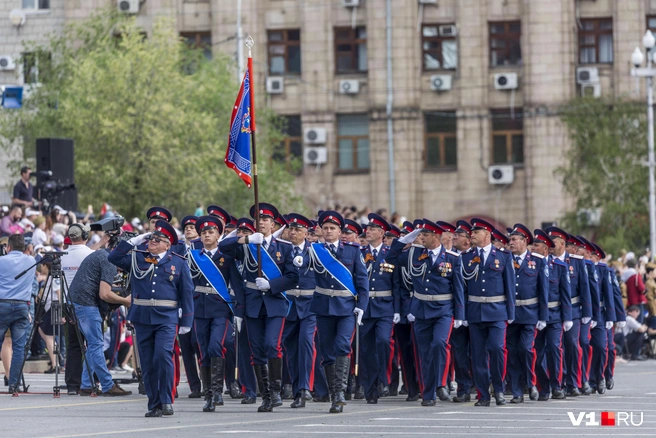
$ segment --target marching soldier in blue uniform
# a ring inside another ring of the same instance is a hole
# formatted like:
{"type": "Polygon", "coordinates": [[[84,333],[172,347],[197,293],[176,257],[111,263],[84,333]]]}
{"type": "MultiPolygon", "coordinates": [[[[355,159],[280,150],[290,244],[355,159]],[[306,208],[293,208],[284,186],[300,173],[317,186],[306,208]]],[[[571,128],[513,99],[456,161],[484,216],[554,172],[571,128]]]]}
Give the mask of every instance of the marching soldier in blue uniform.
{"type": "Polygon", "coordinates": [[[582,385],[582,352],[580,348],[580,335],[581,327],[589,324],[592,316],[592,308],[589,283],[583,257],[566,251],[566,245],[571,236],[562,229],[555,227],[550,227],[545,229],[555,244],[553,256],[566,264],[570,281],[572,317],[572,327],[563,333],[564,357],[564,367],[565,375],[563,381],[567,396],[577,397],[581,395],[579,389],[582,385]]]}
{"type": "MultiPolygon", "coordinates": [[[[612,285],[616,322],[618,328],[622,329],[626,323],[626,315],[622,298],[621,288],[614,268],[609,266],[608,268],[612,285]]],[[[607,331],[608,345],[608,358],[605,371],[606,390],[612,390],[614,386],[614,373],[616,354],[616,349],[614,339],[614,325],[607,331]]]]}
{"type": "Polygon", "coordinates": [[[242,286],[241,276],[233,259],[218,250],[218,241],[223,232],[223,223],[217,216],[202,216],[196,223],[196,228],[201,237],[200,249],[191,250],[190,257],[198,275],[193,279],[194,285],[195,332],[201,349],[201,377],[206,390],[203,412],[215,412],[215,407],[224,405],[222,394],[225,365],[226,343],[232,328],[230,322],[233,316],[232,308],[234,304],[230,292],[230,286],[235,290],[240,290],[242,286]]]}
{"type": "Polygon", "coordinates": [[[306,401],[312,399],[310,392],[313,386],[315,348],[314,339],[316,328],[316,316],[310,309],[311,304],[316,284],[314,271],[310,267],[310,245],[307,239],[308,229],[313,225],[309,219],[299,214],[291,213],[288,216],[289,236],[292,249],[293,265],[299,276],[298,284],[293,288],[287,291],[287,296],[291,303],[291,309],[286,318],[282,341],[285,348],[285,359],[292,383],[292,390],[294,394],[294,401],[290,404],[291,408],[304,408],[306,401]]]}
{"type": "Polygon", "coordinates": [[[529,395],[531,400],[537,400],[539,394],[536,386],[535,366],[536,352],[534,347],[536,327],[539,331],[545,328],[548,317],[548,296],[549,288],[545,257],[537,253],[531,253],[526,249],[534,243],[532,234],[528,228],[522,224],[515,224],[510,233],[510,249],[513,256],[513,260],[516,277],[516,301],[515,320],[507,328],[508,369],[509,381],[513,397],[509,403],[516,404],[524,402],[523,387],[529,388],[529,395]]]}
{"type": "Polygon", "coordinates": [[[455,234],[457,227],[447,222],[443,221],[437,221],[436,224],[443,230],[440,241],[446,250],[453,250],[453,242],[455,234]]]}
{"type": "MultiPolygon", "coordinates": [[[[169,224],[173,217],[169,210],[163,207],[159,206],[154,206],[149,209],[146,214],[149,222],[149,229],[150,231],[154,230],[156,226],[156,222],[159,220],[164,220],[169,224]]],[[[176,244],[171,246],[170,251],[174,253],[179,255],[183,255],[185,251],[185,244],[180,242],[176,244]]],[[[147,244],[143,244],[137,248],[138,250],[147,251],[147,244]]]]}
{"type": "Polygon", "coordinates": [[[466,315],[469,327],[474,382],[480,396],[475,406],[490,406],[489,382],[491,378],[494,389],[494,395],[497,406],[506,404],[503,385],[506,368],[506,328],[515,318],[515,309],[516,283],[512,259],[509,253],[498,250],[491,244],[491,234],[494,228],[490,223],[478,218],[472,218],[471,242],[474,246],[473,250],[462,255],[462,268],[467,290],[467,301],[466,315]]]}
{"type": "Polygon", "coordinates": [[[358,244],[339,242],[341,231],[344,226],[344,220],[340,214],[334,211],[325,211],[318,217],[325,243],[316,243],[311,246],[312,263],[311,267],[315,273],[316,287],[311,306],[311,310],[317,315],[317,326],[319,338],[319,347],[331,396],[332,404],[329,413],[341,413],[346,402],[344,393],[346,388],[350,366],[351,342],[354,334],[355,324],[360,324],[368,303],[369,283],[366,270],[358,244]]]}
{"type": "MultiPolygon", "coordinates": [[[[245,282],[244,297],[239,296],[240,291],[236,290],[238,302],[244,301],[245,305],[244,314],[249,334],[249,338],[253,356],[254,369],[263,401],[257,412],[271,412],[273,408],[282,405],[281,391],[282,381],[282,352],[281,341],[285,318],[289,311],[290,303],[284,292],[295,287],[298,282],[298,273],[294,267],[292,253],[290,244],[277,241],[272,234],[274,222],[279,213],[273,205],[265,203],[259,203],[259,232],[250,236],[226,238],[218,245],[221,252],[231,256],[243,263],[243,277],[245,282]],[[261,268],[263,277],[258,277],[258,252],[257,245],[261,245],[261,268]]],[[[236,324],[240,327],[242,316],[238,308],[236,315],[236,324]]],[[[251,217],[255,217],[255,205],[250,210],[251,217]]]]}
{"type": "Polygon", "coordinates": [[[362,226],[355,221],[350,219],[345,219],[345,224],[340,237],[340,241],[345,242],[355,243],[359,243],[359,237],[363,232],[362,226]]]}
{"type": "Polygon", "coordinates": [[[148,396],[148,411],[145,417],[159,417],[163,415],[173,415],[174,376],[173,349],[177,333],[184,334],[190,332],[193,321],[193,284],[186,260],[170,252],[170,248],[179,243],[175,229],[166,221],[158,220],[153,227],[152,234],[142,235],[120,243],[109,255],[108,260],[126,272],[131,272],[132,304],[127,317],[135,326],[145,389],[148,396]],[[147,253],[133,249],[144,242],[148,238],[147,253]]]}
{"type": "Polygon", "coordinates": [[[411,306],[411,314],[415,317],[414,332],[419,354],[420,373],[423,384],[422,406],[435,406],[436,389],[438,398],[443,401],[449,400],[447,385],[450,349],[449,339],[452,329],[461,327],[465,315],[464,304],[464,281],[461,268],[461,259],[458,253],[445,249],[440,240],[443,230],[438,225],[424,218],[423,227],[394,242],[386,259],[390,264],[402,266],[407,265],[411,277],[414,291],[411,306]],[[407,252],[403,252],[404,244],[413,242],[420,231],[423,235],[424,249],[412,248],[407,252]]]}
{"type": "Polygon", "coordinates": [[[359,331],[362,359],[360,383],[364,388],[367,403],[376,405],[379,397],[389,393],[389,383],[388,369],[391,358],[391,344],[393,329],[393,325],[400,321],[400,295],[398,270],[386,260],[390,248],[382,243],[384,234],[390,230],[389,224],[379,215],[372,213],[368,215],[369,222],[366,227],[366,238],[369,244],[361,249],[369,279],[369,302],[362,320],[363,324],[359,331]]]}
{"type": "Polygon", "coordinates": [[[549,254],[555,246],[553,241],[545,231],[536,228],[534,232],[534,250],[547,258],[545,269],[549,283],[548,306],[548,317],[545,328],[540,324],[538,333],[535,340],[535,345],[537,356],[536,374],[539,386],[539,401],[548,401],[550,392],[553,399],[565,399],[565,394],[561,387],[562,383],[562,333],[571,329],[572,325],[570,282],[566,263],[549,254]]]}

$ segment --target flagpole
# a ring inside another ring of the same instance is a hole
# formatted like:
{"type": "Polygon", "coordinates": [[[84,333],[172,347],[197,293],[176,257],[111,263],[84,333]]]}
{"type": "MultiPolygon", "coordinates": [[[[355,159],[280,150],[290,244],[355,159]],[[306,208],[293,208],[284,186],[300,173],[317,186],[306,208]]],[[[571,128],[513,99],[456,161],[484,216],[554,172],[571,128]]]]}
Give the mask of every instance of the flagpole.
{"type": "MultiPolygon", "coordinates": [[[[249,35],[244,44],[248,47],[248,60],[247,67],[249,72],[250,86],[250,91],[249,95],[250,99],[251,117],[251,137],[252,165],[252,177],[254,193],[255,213],[255,221],[257,233],[259,231],[260,216],[258,181],[256,147],[256,129],[254,103],[254,81],[252,65],[252,56],[251,49],[254,44],[254,40],[249,35]]],[[[261,258],[261,245],[257,245],[257,253],[258,277],[262,277],[261,258]]]]}

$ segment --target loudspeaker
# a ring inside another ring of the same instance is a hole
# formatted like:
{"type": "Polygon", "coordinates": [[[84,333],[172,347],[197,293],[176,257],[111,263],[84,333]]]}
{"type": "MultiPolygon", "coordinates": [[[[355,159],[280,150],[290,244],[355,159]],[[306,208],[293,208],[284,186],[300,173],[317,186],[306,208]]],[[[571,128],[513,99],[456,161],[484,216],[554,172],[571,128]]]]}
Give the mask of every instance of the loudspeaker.
{"type": "Polygon", "coordinates": [[[40,199],[48,199],[51,206],[58,205],[67,210],[78,211],[78,203],[77,190],[74,188],[69,188],[75,183],[74,170],[74,143],[72,139],[41,138],[36,140],[36,156],[38,177],[37,178],[37,189],[42,189],[37,196],[40,199]],[[48,178],[43,176],[43,172],[52,171],[52,177],[48,178]],[[44,186],[50,190],[43,190],[44,186]]]}

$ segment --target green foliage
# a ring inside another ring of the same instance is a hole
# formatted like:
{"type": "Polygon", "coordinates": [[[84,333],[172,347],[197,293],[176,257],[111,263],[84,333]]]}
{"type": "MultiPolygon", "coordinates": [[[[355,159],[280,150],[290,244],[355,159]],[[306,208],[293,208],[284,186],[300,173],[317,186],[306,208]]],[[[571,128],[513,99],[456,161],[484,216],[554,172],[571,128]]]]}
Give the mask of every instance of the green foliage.
{"type": "Polygon", "coordinates": [[[647,127],[645,106],[628,100],[608,100],[588,98],[574,100],[563,111],[561,116],[568,129],[572,144],[566,153],[566,164],[554,172],[562,179],[565,190],[575,201],[574,209],[564,217],[565,226],[572,232],[581,233],[590,230],[587,215],[577,213],[586,209],[601,209],[600,225],[594,230],[595,238],[607,252],[618,254],[621,249],[637,250],[644,248],[649,236],[648,203],[648,168],[642,164],[647,160],[647,127]]]}
{"type": "MultiPolygon", "coordinates": [[[[34,140],[39,137],[61,137],[75,139],[76,180],[82,205],[107,202],[126,217],[142,216],[150,205],[164,205],[179,216],[193,212],[197,203],[222,205],[236,216],[244,214],[253,202],[253,192],[224,163],[231,112],[238,88],[233,61],[216,52],[213,60],[205,60],[201,50],[190,49],[178,36],[172,19],[159,19],[147,39],[133,19],[108,8],[83,23],[69,26],[63,35],[51,37],[48,46],[28,46],[25,51],[51,55],[52,62],[44,63],[44,70],[39,69],[40,84],[21,110],[3,112],[0,118],[0,140],[6,149],[24,142],[26,158],[34,155],[34,140]]],[[[294,194],[294,179],[283,164],[268,159],[281,139],[277,119],[271,112],[257,107],[260,200],[274,203],[284,210],[305,210],[301,199],[294,194]]]]}

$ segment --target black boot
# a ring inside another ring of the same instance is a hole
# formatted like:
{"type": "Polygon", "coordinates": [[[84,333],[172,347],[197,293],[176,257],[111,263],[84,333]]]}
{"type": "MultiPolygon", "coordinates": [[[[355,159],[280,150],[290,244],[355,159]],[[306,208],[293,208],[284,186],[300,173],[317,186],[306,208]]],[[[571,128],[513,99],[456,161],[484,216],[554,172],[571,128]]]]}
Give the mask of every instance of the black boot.
{"type": "Polygon", "coordinates": [[[215,410],[212,399],[213,399],[212,395],[211,378],[211,367],[201,366],[200,369],[200,374],[205,397],[205,404],[203,407],[203,412],[214,412],[215,410]]]}
{"type": "Polygon", "coordinates": [[[330,365],[324,366],[325,373],[331,400],[331,406],[329,410],[330,413],[341,413],[343,410],[343,406],[335,405],[335,389],[336,371],[336,367],[335,363],[330,365]]]}
{"type": "Polygon", "coordinates": [[[271,412],[272,410],[271,397],[269,385],[269,378],[268,365],[264,364],[265,365],[254,365],[254,370],[258,384],[258,386],[262,399],[262,404],[258,408],[258,412],[271,412]]]}
{"type": "Polygon", "coordinates": [[[283,403],[281,394],[282,386],[282,358],[274,358],[268,360],[269,364],[270,376],[269,382],[271,397],[271,402],[272,408],[282,406],[283,403]]]}
{"type": "Polygon", "coordinates": [[[346,401],[344,397],[344,393],[349,373],[350,361],[349,356],[340,356],[336,358],[335,371],[335,399],[334,403],[339,406],[343,406],[346,405],[346,401]]]}
{"type": "Polygon", "coordinates": [[[224,372],[225,360],[222,358],[211,358],[212,381],[213,403],[214,406],[224,406],[223,396],[223,386],[224,372]]]}

